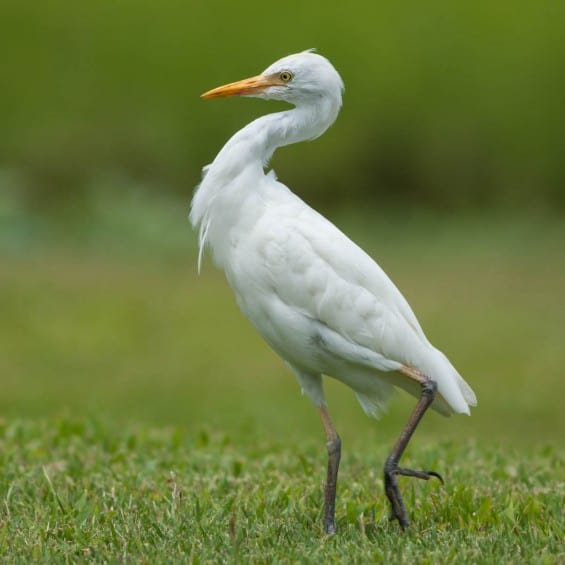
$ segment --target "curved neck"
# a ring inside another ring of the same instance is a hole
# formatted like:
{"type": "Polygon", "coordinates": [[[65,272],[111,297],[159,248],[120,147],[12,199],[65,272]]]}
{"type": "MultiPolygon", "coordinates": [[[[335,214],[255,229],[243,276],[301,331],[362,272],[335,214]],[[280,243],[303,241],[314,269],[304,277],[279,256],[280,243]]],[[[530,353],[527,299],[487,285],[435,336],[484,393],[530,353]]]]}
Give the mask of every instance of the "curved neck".
{"type": "Polygon", "coordinates": [[[200,229],[200,245],[199,266],[203,247],[208,240],[214,240],[214,226],[219,223],[221,237],[225,236],[226,226],[238,216],[238,205],[249,194],[257,189],[257,183],[253,181],[264,174],[263,169],[278,147],[316,138],[322,134],[336,119],[341,105],[341,98],[337,99],[327,97],[318,99],[317,104],[299,105],[290,110],[266,115],[255,120],[234,135],[224,146],[211,165],[205,168],[203,178],[192,200],[190,218],[192,225],[200,229]],[[246,182],[235,181],[242,174],[249,175],[246,182]]]}
{"type": "Polygon", "coordinates": [[[230,138],[215,159],[210,168],[210,172],[217,168],[228,171],[232,174],[236,174],[244,168],[255,165],[264,167],[270,159],[277,148],[299,142],[313,139],[324,133],[337,117],[340,106],[339,102],[334,102],[327,98],[319,99],[319,104],[300,105],[291,110],[265,115],[253,121],[230,138]]]}

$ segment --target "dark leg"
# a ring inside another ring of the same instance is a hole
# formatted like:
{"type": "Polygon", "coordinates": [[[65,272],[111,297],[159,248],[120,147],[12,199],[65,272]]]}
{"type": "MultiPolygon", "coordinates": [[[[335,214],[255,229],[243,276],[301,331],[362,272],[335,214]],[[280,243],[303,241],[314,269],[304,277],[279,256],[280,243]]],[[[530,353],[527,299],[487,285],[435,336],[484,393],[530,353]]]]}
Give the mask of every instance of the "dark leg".
{"type": "Polygon", "coordinates": [[[324,493],[324,529],[326,534],[331,535],[336,534],[335,515],[335,505],[338,471],[341,454],[341,440],[334,427],[329,416],[326,406],[321,406],[319,411],[325,431],[327,441],[328,461],[327,478],[324,493]]]}
{"type": "Polygon", "coordinates": [[[385,491],[391,505],[391,520],[397,519],[402,528],[406,529],[409,524],[407,513],[397,484],[397,475],[403,475],[427,480],[436,476],[443,484],[443,480],[439,474],[431,471],[418,471],[399,467],[398,463],[413,433],[424,414],[433,401],[437,387],[436,382],[422,375],[421,381],[422,393],[418,402],[386,462],[384,468],[384,477],[385,491]]]}

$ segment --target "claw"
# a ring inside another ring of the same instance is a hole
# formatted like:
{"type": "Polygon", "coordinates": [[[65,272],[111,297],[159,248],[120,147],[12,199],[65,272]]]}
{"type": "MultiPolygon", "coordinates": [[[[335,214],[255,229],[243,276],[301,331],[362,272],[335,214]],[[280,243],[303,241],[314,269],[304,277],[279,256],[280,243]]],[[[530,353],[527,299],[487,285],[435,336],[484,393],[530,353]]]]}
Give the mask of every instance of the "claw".
{"type": "Polygon", "coordinates": [[[432,471],[423,471],[397,467],[392,469],[391,472],[395,474],[405,476],[417,478],[424,480],[428,480],[433,477],[438,479],[442,484],[446,484],[445,483],[442,477],[439,473],[432,471]]]}
{"type": "Polygon", "coordinates": [[[425,472],[429,475],[429,478],[434,477],[438,479],[442,485],[445,485],[445,482],[443,478],[439,473],[431,471],[430,471],[425,472]]]}

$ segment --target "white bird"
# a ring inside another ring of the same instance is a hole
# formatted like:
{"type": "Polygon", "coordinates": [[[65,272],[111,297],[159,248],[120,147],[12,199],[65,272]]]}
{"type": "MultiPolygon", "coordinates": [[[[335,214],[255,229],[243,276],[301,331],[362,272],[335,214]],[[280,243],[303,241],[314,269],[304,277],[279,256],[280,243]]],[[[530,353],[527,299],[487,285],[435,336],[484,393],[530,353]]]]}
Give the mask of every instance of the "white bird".
{"type": "Polygon", "coordinates": [[[333,377],[352,388],[366,414],[377,417],[396,386],[420,399],[384,466],[385,491],[391,505],[391,515],[404,529],[410,524],[397,484],[398,474],[426,479],[441,476],[431,471],[416,471],[399,467],[398,462],[416,426],[430,405],[442,414],[470,413],[469,407],[477,405],[475,395],[444,354],[430,344],[405,298],[374,260],[330,222],[278,181],[273,171],[265,173],[264,168],[278,147],[317,138],[335,121],[342,104],[343,81],[329,60],[309,50],[279,59],[259,75],[210,90],[201,96],[207,99],[237,95],[286,101],[295,108],[258,118],[231,137],[211,164],[203,169],[203,178],[193,197],[189,219],[199,232],[199,270],[204,247],[210,247],[215,263],[223,269],[242,311],[269,345],[284,359],[296,376],[303,391],[318,408],[327,438],[328,466],[324,506],[324,530],[330,535],[336,531],[334,512],[341,441],[329,417],[323,389],[323,375],[333,377]]]}

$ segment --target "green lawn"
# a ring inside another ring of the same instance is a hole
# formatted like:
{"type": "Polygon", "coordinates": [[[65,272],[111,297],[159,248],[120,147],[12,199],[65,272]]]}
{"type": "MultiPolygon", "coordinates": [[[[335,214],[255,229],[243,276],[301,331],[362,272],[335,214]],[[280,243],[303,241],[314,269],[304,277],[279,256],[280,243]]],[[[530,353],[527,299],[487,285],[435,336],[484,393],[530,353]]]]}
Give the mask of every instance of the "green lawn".
{"type": "Polygon", "coordinates": [[[448,484],[402,482],[414,524],[406,536],[387,522],[381,479],[382,463],[415,401],[400,393],[381,422],[366,418],[349,390],[334,382],[327,383],[330,410],[344,443],[337,515],[340,532],[333,540],[322,537],[320,519],[325,460],[323,433],[315,411],[281,361],[267,348],[239,313],[221,275],[206,261],[202,276],[196,275],[194,240],[179,206],[132,207],[124,205],[131,214],[109,211],[87,225],[54,228],[52,224],[13,223],[0,242],[0,385],[0,469],[0,551],[6,559],[186,560],[201,562],[234,559],[264,561],[401,560],[426,561],[563,561],[563,439],[565,271],[565,226],[555,218],[380,218],[378,212],[361,216],[342,213],[337,219],[381,264],[408,298],[432,342],[445,351],[478,394],[479,404],[470,418],[429,415],[421,425],[405,457],[413,467],[431,467],[444,475],[448,484]]]}
{"type": "Polygon", "coordinates": [[[563,459],[552,448],[534,449],[527,459],[513,449],[465,440],[454,442],[444,441],[412,449],[410,459],[445,472],[446,484],[401,482],[413,522],[407,534],[388,521],[380,470],[387,448],[349,450],[343,460],[337,507],[338,536],[324,537],[321,526],[322,474],[321,449],[309,438],[297,445],[279,441],[259,441],[252,430],[234,437],[222,433],[189,435],[182,428],[120,427],[85,418],[51,420],[44,424],[16,420],[0,427],[3,503],[0,526],[0,545],[3,561],[94,561],[219,563],[224,562],[420,562],[559,563],[565,558],[563,547],[563,459]]]}

